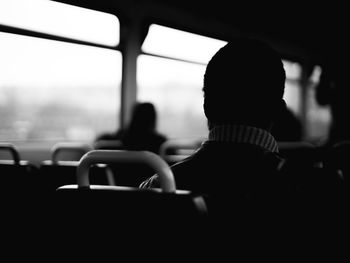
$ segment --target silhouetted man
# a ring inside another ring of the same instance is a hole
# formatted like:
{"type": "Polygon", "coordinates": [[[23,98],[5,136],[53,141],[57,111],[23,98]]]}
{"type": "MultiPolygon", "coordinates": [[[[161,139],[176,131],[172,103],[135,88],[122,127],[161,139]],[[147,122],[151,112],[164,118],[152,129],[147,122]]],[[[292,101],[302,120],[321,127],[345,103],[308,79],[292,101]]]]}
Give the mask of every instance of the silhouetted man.
{"type": "MultiPolygon", "coordinates": [[[[209,137],[194,154],[172,166],[177,189],[183,189],[204,194],[208,211],[208,224],[201,229],[200,234],[195,233],[196,239],[205,249],[201,249],[201,253],[212,253],[216,255],[229,255],[240,252],[245,256],[254,251],[269,251],[272,247],[274,252],[293,247],[295,238],[303,240],[305,233],[310,233],[310,229],[319,231],[320,227],[327,226],[331,229],[335,226],[322,218],[325,213],[333,216],[334,209],[328,211],[325,204],[332,204],[328,208],[340,201],[336,197],[332,203],[331,198],[338,191],[336,177],[311,168],[307,171],[299,167],[289,166],[286,159],[281,158],[276,140],[271,133],[274,123],[284,111],[286,106],[283,98],[285,83],[285,73],[280,55],[266,44],[258,40],[238,38],[231,41],[217,52],[208,63],[204,77],[204,112],[208,120],[209,137]],[[315,209],[320,204],[320,210],[315,209]]],[[[140,184],[141,188],[159,187],[158,177],[155,175],[140,184]]],[[[185,224],[186,233],[192,231],[185,224]]],[[[169,227],[180,223],[172,221],[169,227]]]]}
{"type": "MultiPolygon", "coordinates": [[[[252,196],[259,192],[265,192],[267,187],[271,188],[279,180],[272,172],[276,171],[283,161],[278,152],[278,147],[275,139],[270,132],[274,121],[285,108],[283,97],[285,84],[285,72],[282,61],[278,53],[265,43],[254,39],[238,38],[231,41],[217,52],[208,63],[204,77],[204,112],[207,118],[209,131],[208,138],[196,152],[184,160],[172,166],[177,188],[210,194],[227,191],[236,195],[245,196],[252,196]]],[[[140,188],[159,187],[158,177],[155,175],[140,185],[140,188]]]]}

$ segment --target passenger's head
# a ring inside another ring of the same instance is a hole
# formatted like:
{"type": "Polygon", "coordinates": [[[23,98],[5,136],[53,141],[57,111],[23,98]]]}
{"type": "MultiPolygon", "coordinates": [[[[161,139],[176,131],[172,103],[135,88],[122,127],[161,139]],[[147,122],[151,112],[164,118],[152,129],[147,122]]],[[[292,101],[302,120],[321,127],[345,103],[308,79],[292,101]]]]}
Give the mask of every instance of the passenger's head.
{"type": "Polygon", "coordinates": [[[277,114],[285,107],[285,103],[283,99],[285,80],[285,72],[281,58],[277,52],[265,43],[258,40],[247,38],[237,38],[232,40],[218,51],[210,60],[205,71],[203,93],[204,91],[204,111],[209,123],[209,129],[215,125],[230,124],[245,124],[265,128],[269,128],[277,114]]]}
{"type": "Polygon", "coordinates": [[[155,129],[156,123],[156,112],[155,108],[153,104],[148,102],[145,102],[141,103],[137,103],[135,104],[133,109],[131,121],[129,127],[134,130],[151,130],[155,129]]]}

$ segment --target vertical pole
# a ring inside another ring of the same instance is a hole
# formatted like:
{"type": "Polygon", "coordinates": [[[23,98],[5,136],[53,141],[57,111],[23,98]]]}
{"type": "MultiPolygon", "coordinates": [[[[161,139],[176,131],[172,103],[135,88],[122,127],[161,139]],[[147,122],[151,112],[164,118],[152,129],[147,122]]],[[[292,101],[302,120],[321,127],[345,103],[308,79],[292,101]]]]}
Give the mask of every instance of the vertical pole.
{"type": "Polygon", "coordinates": [[[313,67],[307,64],[306,65],[302,65],[301,77],[299,82],[301,90],[301,117],[302,129],[302,134],[304,138],[307,137],[308,133],[308,121],[307,117],[308,103],[308,95],[310,83],[310,78],[313,68],[313,67]]]}
{"type": "Polygon", "coordinates": [[[122,62],[123,67],[122,74],[121,101],[121,117],[120,115],[121,124],[120,122],[121,127],[125,127],[128,123],[131,115],[132,108],[137,99],[137,58],[141,51],[141,41],[140,26],[139,19],[135,18],[133,21],[129,21],[130,23],[126,26],[124,34],[125,37],[122,46],[122,53],[123,57],[122,62]]]}

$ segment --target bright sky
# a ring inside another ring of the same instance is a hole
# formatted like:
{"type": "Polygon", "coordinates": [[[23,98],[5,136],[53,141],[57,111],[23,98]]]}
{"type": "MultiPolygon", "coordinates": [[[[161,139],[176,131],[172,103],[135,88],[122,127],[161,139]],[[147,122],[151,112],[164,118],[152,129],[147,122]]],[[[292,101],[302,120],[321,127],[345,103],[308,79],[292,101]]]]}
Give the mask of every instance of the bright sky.
{"type": "Polygon", "coordinates": [[[181,82],[187,83],[188,86],[193,86],[202,85],[205,70],[205,66],[196,64],[173,60],[166,59],[147,55],[140,55],[138,58],[137,68],[141,69],[137,71],[137,79],[140,84],[151,87],[159,85],[160,82],[166,83],[167,82],[181,82]],[[179,79],[180,75],[182,77],[179,79]]]}
{"type": "MultiPolygon", "coordinates": [[[[76,86],[89,85],[116,86],[121,84],[121,52],[111,50],[42,39],[0,32],[0,70],[1,74],[0,86],[30,86],[34,87],[53,86],[76,86]]],[[[119,42],[119,20],[115,15],[47,0],[0,0],[0,24],[7,26],[30,30],[109,46],[116,46],[119,42]]]]}
{"type": "Polygon", "coordinates": [[[116,86],[120,84],[121,78],[121,54],[117,51],[106,49],[66,43],[5,33],[0,33],[0,70],[1,74],[0,81],[0,86],[31,86],[35,87],[46,86],[68,86],[87,85],[91,86],[96,85],[111,85],[116,86]]]}
{"type": "MultiPolygon", "coordinates": [[[[76,86],[87,85],[94,86],[98,85],[115,86],[119,85],[121,81],[121,52],[111,50],[17,35],[0,32],[0,70],[1,74],[0,86],[32,86],[36,87],[53,86],[76,86]]],[[[111,46],[118,44],[119,40],[119,19],[113,15],[47,0],[0,0],[0,24],[73,38],[111,46]]],[[[191,61],[204,64],[197,67],[191,64],[168,60],[154,58],[150,59],[145,56],[140,56],[139,65],[148,65],[142,71],[142,76],[138,76],[138,80],[142,80],[144,85],[152,85],[174,79],[174,75],[180,75],[188,83],[201,85],[204,72],[204,66],[215,52],[227,42],[166,27],[160,25],[152,24],[142,47],[143,52],[191,61]],[[149,71],[157,70],[157,80],[153,79],[155,74],[149,71]],[[167,66],[158,66],[162,63],[167,66]]],[[[289,74],[296,76],[300,73],[300,67],[295,63],[285,62],[285,67],[289,74]]]]}

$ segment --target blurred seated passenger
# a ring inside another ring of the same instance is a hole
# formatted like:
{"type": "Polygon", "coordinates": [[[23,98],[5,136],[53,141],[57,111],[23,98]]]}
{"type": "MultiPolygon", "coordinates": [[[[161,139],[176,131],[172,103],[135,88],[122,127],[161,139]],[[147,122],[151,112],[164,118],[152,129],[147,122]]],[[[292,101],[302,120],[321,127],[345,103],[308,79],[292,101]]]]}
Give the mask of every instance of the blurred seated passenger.
{"type": "MultiPolygon", "coordinates": [[[[348,67],[341,63],[328,61],[328,63],[323,64],[319,82],[316,88],[316,99],[319,105],[324,106],[329,106],[331,115],[331,121],[329,129],[328,137],[323,144],[325,147],[329,147],[343,141],[350,141],[350,133],[349,116],[350,106],[349,99],[350,93],[348,87],[348,67]]],[[[339,59],[342,61],[347,61],[342,55],[339,59]]]]}
{"type": "MultiPolygon", "coordinates": [[[[268,45],[260,41],[248,38],[236,38],[223,47],[212,57],[207,66],[204,76],[204,113],[207,118],[209,131],[208,138],[197,151],[184,160],[177,163],[172,166],[175,178],[177,189],[191,190],[197,192],[213,194],[226,192],[233,196],[252,196],[259,192],[272,193],[279,188],[279,178],[274,173],[283,162],[283,158],[279,155],[277,141],[270,132],[274,122],[285,109],[286,105],[283,98],[285,83],[285,72],[280,55],[268,45]]],[[[158,175],[154,175],[139,186],[143,188],[159,187],[158,175]]]]}
{"type": "Polygon", "coordinates": [[[156,125],[157,117],[155,108],[153,104],[148,102],[141,103],[136,103],[133,108],[132,116],[129,125],[125,129],[121,129],[114,133],[108,134],[104,134],[100,136],[96,139],[96,142],[101,141],[119,141],[123,145],[118,145],[118,148],[121,148],[129,150],[147,150],[158,154],[160,147],[166,140],[166,136],[160,133],[156,129],[156,125]]]}

